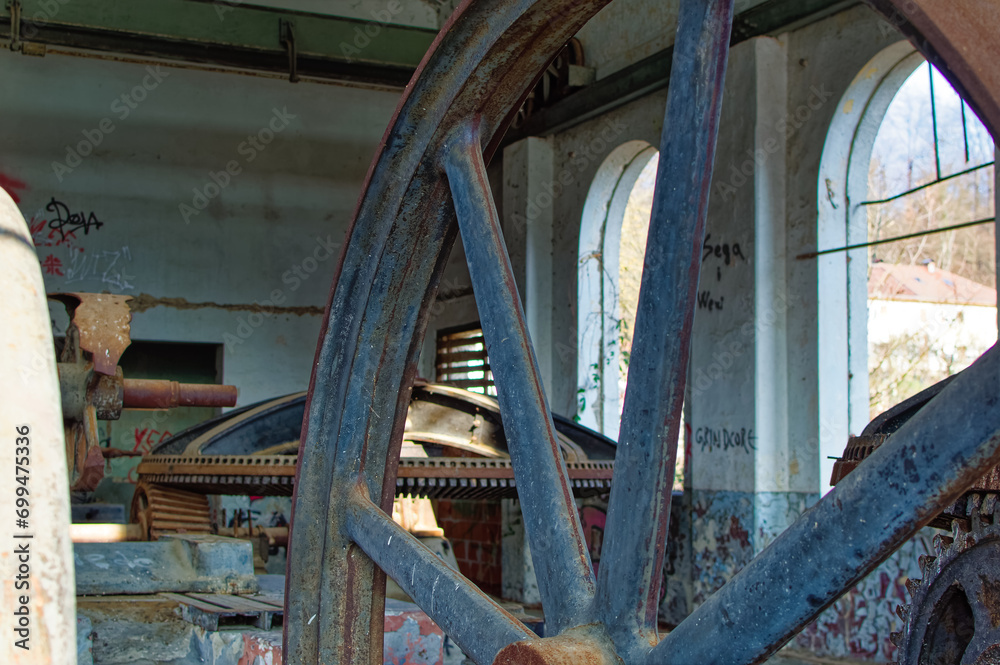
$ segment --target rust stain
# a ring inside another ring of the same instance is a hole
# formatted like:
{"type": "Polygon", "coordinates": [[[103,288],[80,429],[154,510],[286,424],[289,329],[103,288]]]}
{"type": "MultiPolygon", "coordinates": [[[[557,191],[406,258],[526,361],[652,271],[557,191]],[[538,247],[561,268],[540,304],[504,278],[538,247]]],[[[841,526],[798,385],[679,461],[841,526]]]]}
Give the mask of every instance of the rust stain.
{"type": "Polygon", "coordinates": [[[144,293],[133,297],[129,304],[132,313],[140,313],[156,307],[169,307],[180,310],[209,309],[218,309],[228,311],[239,311],[256,312],[264,314],[290,314],[298,316],[309,315],[321,315],[325,309],[321,306],[284,306],[262,305],[257,303],[239,304],[224,304],[213,302],[193,302],[181,297],[157,297],[144,293]]]}

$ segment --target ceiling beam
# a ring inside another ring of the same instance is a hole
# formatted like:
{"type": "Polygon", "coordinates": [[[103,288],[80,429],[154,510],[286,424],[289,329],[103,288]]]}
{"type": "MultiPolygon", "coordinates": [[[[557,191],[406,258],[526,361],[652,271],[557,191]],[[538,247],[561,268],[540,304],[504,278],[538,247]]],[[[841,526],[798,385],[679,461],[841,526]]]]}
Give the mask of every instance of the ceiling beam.
{"type": "Polygon", "coordinates": [[[299,77],[399,88],[404,87],[437,34],[434,30],[394,24],[392,9],[401,10],[401,2],[390,2],[366,20],[288,11],[242,4],[239,0],[141,0],[18,0],[0,7],[0,38],[15,50],[38,54],[51,50],[74,50],[177,61],[256,72],[292,75],[293,65],[290,50],[294,52],[294,73],[299,77]]]}
{"type": "MultiPolygon", "coordinates": [[[[668,86],[673,49],[669,47],[657,53],[582,88],[551,105],[533,113],[519,128],[509,130],[504,139],[505,145],[530,136],[546,136],[562,131],[668,86]]],[[[860,0],[768,0],[735,16],[732,33],[731,46],[758,36],[778,33],[797,28],[852,6],[860,4],[860,0]]]]}

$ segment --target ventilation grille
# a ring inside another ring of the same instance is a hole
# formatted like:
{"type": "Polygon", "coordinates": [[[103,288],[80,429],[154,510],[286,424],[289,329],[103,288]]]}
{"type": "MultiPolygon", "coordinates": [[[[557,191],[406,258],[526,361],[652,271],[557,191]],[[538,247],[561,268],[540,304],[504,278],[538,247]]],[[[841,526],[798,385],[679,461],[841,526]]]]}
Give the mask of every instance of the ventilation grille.
{"type": "Polygon", "coordinates": [[[477,327],[459,330],[455,329],[440,331],[437,340],[436,367],[436,381],[453,385],[477,393],[495,396],[496,392],[482,329],[477,327]]]}

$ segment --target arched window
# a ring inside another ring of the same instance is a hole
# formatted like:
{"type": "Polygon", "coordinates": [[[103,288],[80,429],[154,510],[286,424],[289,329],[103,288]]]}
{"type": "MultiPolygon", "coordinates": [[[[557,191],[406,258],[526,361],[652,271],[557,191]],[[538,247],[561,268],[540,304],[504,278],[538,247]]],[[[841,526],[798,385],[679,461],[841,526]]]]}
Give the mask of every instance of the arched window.
{"type": "Polygon", "coordinates": [[[858,435],[873,416],[970,363],[996,339],[993,145],[984,127],[940,74],[933,70],[907,42],[884,49],[861,71],[842,99],[824,147],[819,179],[818,238],[821,459],[823,483],[828,483],[833,457],[841,454],[849,434],[858,435]]]}
{"type": "Polygon", "coordinates": [[[584,205],[579,248],[578,373],[578,416],[581,423],[617,439],[636,306],[654,185],[658,153],[654,147],[643,141],[630,141],[613,150],[598,170],[584,205]]]}

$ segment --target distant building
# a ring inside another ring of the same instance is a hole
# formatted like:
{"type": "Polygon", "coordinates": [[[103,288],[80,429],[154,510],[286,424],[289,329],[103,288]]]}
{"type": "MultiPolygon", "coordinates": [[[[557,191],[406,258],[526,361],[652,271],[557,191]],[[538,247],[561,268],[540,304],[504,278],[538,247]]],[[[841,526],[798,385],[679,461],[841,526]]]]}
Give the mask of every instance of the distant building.
{"type": "Polygon", "coordinates": [[[948,375],[964,369],[997,341],[997,293],[995,289],[950,272],[939,269],[932,262],[925,265],[903,265],[878,263],[871,266],[868,284],[868,345],[873,414],[878,413],[948,375]]]}

